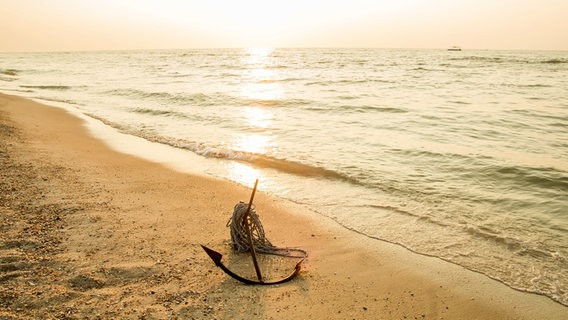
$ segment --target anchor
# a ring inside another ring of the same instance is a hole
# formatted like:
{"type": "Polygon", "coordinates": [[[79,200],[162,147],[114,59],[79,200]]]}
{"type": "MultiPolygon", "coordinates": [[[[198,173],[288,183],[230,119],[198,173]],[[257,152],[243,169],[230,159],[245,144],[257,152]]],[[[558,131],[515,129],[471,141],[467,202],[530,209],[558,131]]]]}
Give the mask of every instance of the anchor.
{"type": "Polygon", "coordinates": [[[301,264],[304,259],[301,260],[296,264],[294,272],[286,278],[280,280],[267,282],[263,280],[261,272],[258,264],[249,218],[251,208],[258,183],[258,179],[256,179],[244,218],[246,233],[247,231],[248,242],[253,262],[257,278],[256,280],[247,279],[234,273],[221,262],[222,258],[222,254],[201,244],[201,246],[215,264],[218,267],[231,277],[243,283],[251,285],[271,285],[284,283],[293,279],[301,270],[301,264]]]}

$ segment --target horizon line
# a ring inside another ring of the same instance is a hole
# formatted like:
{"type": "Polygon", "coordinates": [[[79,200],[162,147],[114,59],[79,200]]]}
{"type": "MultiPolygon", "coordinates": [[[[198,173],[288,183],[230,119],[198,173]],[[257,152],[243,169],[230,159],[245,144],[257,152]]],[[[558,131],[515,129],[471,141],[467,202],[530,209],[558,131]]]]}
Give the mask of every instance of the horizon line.
{"type": "Polygon", "coordinates": [[[145,48],[89,49],[50,49],[16,50],[0,50],[0,53],[50,53],[101,52],[123,52],[146,51],[172,51],[195,50],[237,50],[260,49],[270,49],[274,50],[285,49],[308,49],[312,50],[323,49],[335,49],[358,50],[446,50],[455,47],[459,47],[462,51],[554,51],[563,52],[568,51],[568,49],[537,49],[515,48],[467,48],[467,47],[451,45],[444,48],[438,47],[372,47],[356,46],[352,47],[340,46],[316,46],[312,47],[304,46],[253,46],[203,47],[168,48],[145,48]]]}

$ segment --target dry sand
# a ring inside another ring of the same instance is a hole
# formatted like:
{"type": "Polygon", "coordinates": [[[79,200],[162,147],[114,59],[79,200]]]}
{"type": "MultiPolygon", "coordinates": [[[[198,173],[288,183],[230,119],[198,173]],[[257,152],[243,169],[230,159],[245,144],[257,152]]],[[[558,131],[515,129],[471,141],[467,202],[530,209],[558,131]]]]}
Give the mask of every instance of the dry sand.
{"type": "MultiPolygon", "coordinates": [[[[255,203],[268,237],[276,246],[299,246],[310,253],[299,276],[291,282],[273,286],[254,286],[244,285],[225,275],[200,248],[200,243],[222,252],[226,264],[253,279],[255,275],[248,255],[233,253],[229,244],[229,231],[226,225],[235,203],[248,200],[251,190],[226,181],[179,172],[158,164],[114,151],[87,133],[82,120],[62,109],[43,105],[14,96],[0,95],[0,154],[2,182],[0,190],[0,319],[320,319],[568,319],[568,308],[539,295],[518,292],[484,276],[435,258],[418,255],[391,244],[371,239],[343,228],[323,217],[261,192],[256,193],[255,203]]],[[[293,259],[276,259],[263,256],[261,262],[265,274],[274,278],[286,276],[297,262],[293,259]]]]}

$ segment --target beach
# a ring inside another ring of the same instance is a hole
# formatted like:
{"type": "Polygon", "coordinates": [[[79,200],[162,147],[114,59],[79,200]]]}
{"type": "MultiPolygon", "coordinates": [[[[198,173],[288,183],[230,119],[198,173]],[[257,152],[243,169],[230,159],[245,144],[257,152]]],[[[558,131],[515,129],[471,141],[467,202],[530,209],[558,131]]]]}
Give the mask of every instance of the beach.
{"type": "MultiPolygon", "coordinates": [[[[218,269],[201,248],[202,244],[221,252],[227,265],[253,277],[254,271],[247,255],[233,253],[229,244],[230,236],[226,225],[236,203],[249,200],[251,190],[229,181],[177,171],[169,167],[115,151],[88,133],[82,120],[61,109],[3,93],[0,97],[0,154],[2,162],[0,264],[0,319],[111,319],[485,319],[568,319],[568,308],[543,296],[516,291],[495,280],[440,259],[416,254],[396,245],[376,240],[339,226],[334,221],[266,193],[258,192],[254,201],[268,238],[277,246],[298,247],[309,252],[298,277],[288,283],[271,286],[252,286],[239,283],[218,269]]],[[[265,260],[265,272],[277,278],[292,272],[297,259],[265,260]]]]}

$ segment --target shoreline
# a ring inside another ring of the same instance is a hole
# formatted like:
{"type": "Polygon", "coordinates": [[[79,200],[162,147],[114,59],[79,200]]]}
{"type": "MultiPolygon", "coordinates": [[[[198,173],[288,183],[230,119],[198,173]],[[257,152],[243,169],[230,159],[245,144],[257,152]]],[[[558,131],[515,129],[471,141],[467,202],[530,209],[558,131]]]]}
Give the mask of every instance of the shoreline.
{"type": "MultiPolygon", "coordinates": [[[[232,253],[228,244],[230,231],[225,226],[234,205],[240,201],[248,201],[250,189],[227,181],[176,171],[160,164],[115,151],[89,133],[84,121],[63,109],[44,105],[14,96],[0,94],[0,123],[6,162],[26,173],[37,172],[24,179],[17,175],[1,200],[3,229],[33,231],[28,240],[0,238],[0,282],[0,317],[13,318],[29,317],[114,318],[297,319],[399,319],[403,318],[432,319],[563,319],[568,317],[568,308],[544,296],[516,291],[495,280],[440,259],[418,255],[393,244],[371,239],[341,227],[328,219],[259,191],[255,199],[256,209],[260,216],[268,238],[277,246],[301,247],[309,253],[299,277],[287,284],[263,287],[245,286],[228,277],[212,263],[198,245],[203,244],[222,252],[225,260],[237,267],[243,264],[241,256],[232,253]],[[35,208],[42,219],[25,214],[29,208],[35,208]]],[[[296,262],[269,262],[287,274],[296,262]]]]}

